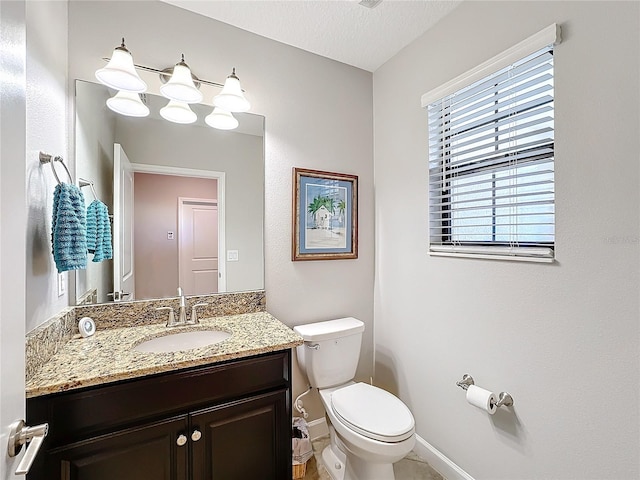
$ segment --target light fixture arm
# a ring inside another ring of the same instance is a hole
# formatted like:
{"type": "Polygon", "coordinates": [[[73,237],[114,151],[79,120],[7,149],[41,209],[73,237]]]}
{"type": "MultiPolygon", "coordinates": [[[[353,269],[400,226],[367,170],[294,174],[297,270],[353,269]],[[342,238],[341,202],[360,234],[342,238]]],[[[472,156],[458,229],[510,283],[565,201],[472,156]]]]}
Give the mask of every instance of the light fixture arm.
{"type": "MultiPolygon", "coordinates": [[[[171,76],[173,72],[173,67],[169,67],[163,70],[156,69],[154,68],[136,64],[134,62],[134,67],[137,69],[148,72],[158,74],[162,82],[162,83],[166,83],[171,76]]],[[[192,78],[194,79],[194,83],[199,84],[203,84],[220,88],[224,88],[224,84],[222,84],[198,78],[192,72],[192,78]]],[[[108,62],[110,58],[102,57],[103,60],[108,62]]],[[[233,70],[235,71],[235,67],[233,70]]]]}

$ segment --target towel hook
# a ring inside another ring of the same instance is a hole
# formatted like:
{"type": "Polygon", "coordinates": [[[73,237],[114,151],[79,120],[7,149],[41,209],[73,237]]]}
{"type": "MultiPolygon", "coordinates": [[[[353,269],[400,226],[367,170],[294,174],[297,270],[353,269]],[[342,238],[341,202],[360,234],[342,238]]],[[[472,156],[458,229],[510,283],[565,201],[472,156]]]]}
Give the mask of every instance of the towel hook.
{"type": "Polygon", "coordinates": [[[52,171],[58,183],[61,184],[60,178],[58,176],[54,166],[54,162],[56,161],[60,162],[67,173],[71,184],[73,180],[71,175],[61,156],[53,156],[44,152],[40,151],[39,154],[39,159],[41,164],[50,163],[52,171]]]}
{"type": "Polygon", "coordinates": [[[98,200],[98,196],[97,196],[93,181],[90,181],[83,178],[79,178],[78,181],[79,181],[79,185],[81,188],[86,186],[90,186],[93,195],[95,200],[98,200]]]}

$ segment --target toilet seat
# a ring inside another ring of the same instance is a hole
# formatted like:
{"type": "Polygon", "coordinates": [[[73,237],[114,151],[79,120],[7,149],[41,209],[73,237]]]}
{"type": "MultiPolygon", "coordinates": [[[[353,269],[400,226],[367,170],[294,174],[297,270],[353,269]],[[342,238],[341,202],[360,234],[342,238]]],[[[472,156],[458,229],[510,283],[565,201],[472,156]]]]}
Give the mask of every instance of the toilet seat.
{"type": "Polygon", "coordinates": [[[333,391],[331,395],[331,406],[333,411],[339,419],[355,431],[369,438],[391,443],[403,441],[413,435],[415,425],[413,416],[405,404],[391,393],[377,387],[363,383],[355,383],[333,391]]]}

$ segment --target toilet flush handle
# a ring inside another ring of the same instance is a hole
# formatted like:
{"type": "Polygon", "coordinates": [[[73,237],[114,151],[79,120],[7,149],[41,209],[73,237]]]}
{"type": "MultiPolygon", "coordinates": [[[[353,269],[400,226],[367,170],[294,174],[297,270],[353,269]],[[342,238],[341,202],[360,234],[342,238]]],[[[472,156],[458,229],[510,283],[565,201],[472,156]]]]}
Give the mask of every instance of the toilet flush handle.
{"type": "Polygon", "coordinates": [[[310,344],[305,342],[306,347],[310,349],[318,350],[320,347],[320,345],[318,344],[310,344]]]}

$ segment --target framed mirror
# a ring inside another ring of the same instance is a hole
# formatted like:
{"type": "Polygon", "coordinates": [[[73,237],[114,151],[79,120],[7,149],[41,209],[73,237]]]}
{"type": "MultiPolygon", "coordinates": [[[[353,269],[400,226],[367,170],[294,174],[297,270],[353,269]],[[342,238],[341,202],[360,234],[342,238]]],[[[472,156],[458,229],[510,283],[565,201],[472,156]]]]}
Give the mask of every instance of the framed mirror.
{"type": "Polygon", "coordinates": [[[194,124],[176,124],[163,119],[158,112],[169,100],[157,95],[142,94],[143,102],[151,109],[148,117],[130,117],[117,114],[106,107],[106,100],[116,93],[103,85],[77,80],[75,98],[76,183],[81,184],[87,207],[96,199],[107,205],[113,237],[113,260],[95,261],[89,253],[88,269],[75,271],[75,303],[102,303],[117,300],[137,300],[175,296],[179,285],[187,295],[259,290],[264,288],[264,117],[248,113],[234,114],[240,123],[237,129],[225,131],[213,129],[203,121],[213,107],[205,105],[190,105],[199,118],[194,124]]]}

